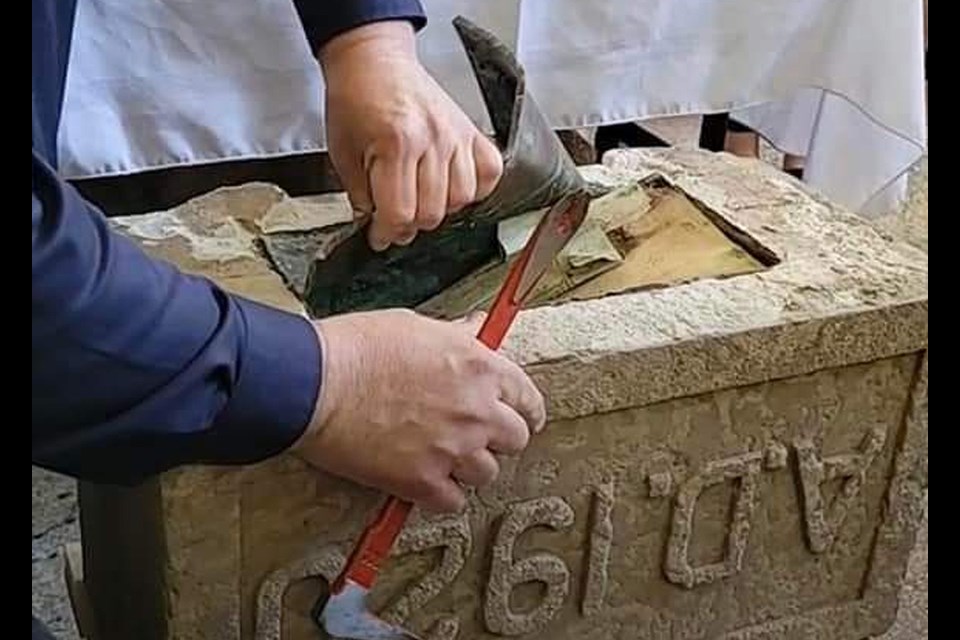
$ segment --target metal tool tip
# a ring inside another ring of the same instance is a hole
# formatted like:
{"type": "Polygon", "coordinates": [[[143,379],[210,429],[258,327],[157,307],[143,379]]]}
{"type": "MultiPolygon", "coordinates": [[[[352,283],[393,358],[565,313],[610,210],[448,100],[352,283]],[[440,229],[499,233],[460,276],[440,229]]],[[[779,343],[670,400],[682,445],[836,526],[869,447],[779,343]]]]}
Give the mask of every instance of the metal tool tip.
{"type": "Polygon", "coordinates": [[[397,625],[391,624],[377,617],[368,610],[366,604],[367,589],[347,580],[340,593],[330,595],[319,611],[315,611],[314,618],[318,626],[333,640],[421,640],[419,636],[397,625]]]}

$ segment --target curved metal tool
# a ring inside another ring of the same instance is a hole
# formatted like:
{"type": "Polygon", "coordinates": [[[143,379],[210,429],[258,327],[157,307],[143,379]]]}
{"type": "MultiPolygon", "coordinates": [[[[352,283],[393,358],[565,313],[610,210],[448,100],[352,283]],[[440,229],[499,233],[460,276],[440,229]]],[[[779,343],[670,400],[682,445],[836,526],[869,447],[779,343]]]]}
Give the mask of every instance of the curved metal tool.
{"type": "Polygon", "coordinates": [[[449,246],[452,233],[472,233],[476,244],[482,244],[488,234],[490,243],[495,243],[495,231],[491,228],[497,221],[553,204],[565,195],[583,189],[584,183],[570,156],[548,124],[527,89],[524,71],[509,48],[491,34],[461,16],[452,21],[470,61],[494,129],[494,138],[502,153],[504,170],[497,187],[487,198],[448,218],[438,231],[420,234],[415,242],[406,247],[393,247],[379,254],[370,248],[360,225],[325,259],[313,263],[308,274],[306,288],[308,305],[315,316],[323,316],[348,310],[339,301],[350,292],[375,288],[383,292],[391,287],[418,286],[417,281],[429,280],[433,290],[424,290],[419,300],[410,300],[411,305],[421,302],[463,276],[444,266],[430,273],[431,259],[446,242],[449,246]],[[392,274],[402,262],[411,266],[407,274],[392,274]]]}
{"type": "Polygon", "coordinates": [[[485,199],[465,209],[449,222],[451,226],[485,219],[495,221],[553,204],[566,194],[582,189],[584,183],[571,158],[545,119],[526,87],[525,72],[509,48],[492,35],[459,15],[453,22],[470,61],[494,129],[494,137],[502,152],[504,169],[502,177],[494,191],[485,199]]]}

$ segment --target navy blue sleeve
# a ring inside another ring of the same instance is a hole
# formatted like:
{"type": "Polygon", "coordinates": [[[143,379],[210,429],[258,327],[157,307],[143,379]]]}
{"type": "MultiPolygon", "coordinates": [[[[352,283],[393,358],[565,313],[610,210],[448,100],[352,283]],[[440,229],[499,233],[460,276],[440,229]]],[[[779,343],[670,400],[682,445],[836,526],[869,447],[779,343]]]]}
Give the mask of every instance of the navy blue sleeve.
{"type": "Polygon", "coordinates": [[[51,167],[34,151],[32,169],[32,462],[86,480],[128,483],[184,463],[246,463],[261,460],[289,448],[303,432],[313,412],[321,378],[321,352],[315,332],[306,319],[229,295],[207,280],[182,274],[169,264],[150,258],[128,239],[110,229],[104,216],[57,176],[51,167]]]}
{"type": "Polygon", "coordinates": [[[389,20],[409,20],[417,31],[426,26],[426,14],[418,0],[293,0],[313,53],[335,36],[359,26],[374,22],[389,20]]]}

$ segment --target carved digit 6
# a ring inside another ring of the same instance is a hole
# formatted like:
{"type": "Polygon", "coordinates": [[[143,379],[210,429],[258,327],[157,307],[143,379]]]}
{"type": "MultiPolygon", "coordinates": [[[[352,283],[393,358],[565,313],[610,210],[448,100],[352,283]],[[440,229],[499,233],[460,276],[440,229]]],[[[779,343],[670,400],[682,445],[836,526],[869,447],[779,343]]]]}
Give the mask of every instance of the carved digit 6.
{"type": "Polygon", "coordinates": [[[485,594],[484,617],[487,629],[492,633],[503,635],[521,635],[537,631],[550,621],[563,604],[569,592],[570,571],[563,561],[554,555],[540,552],[514,563],[513,551],[516,541],[524,531],[535,526],[548,526],[556,530],[568,528],[574,523],[574,512],[567,502],[557,497],[544,497],[529,500],[512,505],[504,516],[493,544],[490,574],[485,594]],[[547,585],[546,594],[541,604],[530,612],[516,614],[510,610],[509,600],[511,592],[518,585],[533,580],[547,585]]]}

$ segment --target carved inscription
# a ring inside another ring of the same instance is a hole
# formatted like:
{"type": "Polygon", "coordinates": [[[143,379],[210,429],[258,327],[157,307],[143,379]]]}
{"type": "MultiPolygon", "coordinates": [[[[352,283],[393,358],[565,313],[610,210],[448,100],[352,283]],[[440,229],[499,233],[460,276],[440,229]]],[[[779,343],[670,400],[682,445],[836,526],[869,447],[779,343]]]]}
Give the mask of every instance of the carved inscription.
{"type": "Polygon", "coordinates": [[[860,492],[867,470],[884,446],[886,431],[878,428],[868,432],[862,442],[858,453],[837,455],[821,459],[813,442],[802,438],[794,443],[797,456],[807,537],[810,550],[818,554],[825,552],[831,547],[850,507],[860,492]],[[832,505],[826,505],[823,494],[822,483],[841,478],[845,479],[832,505]]]}
{"type": "Polygon", "coordinates": [[[764,455],[764,468],[771,471],[785,468],[787,464],[788,451],[784,445],[778,442],[772,442],[766,447],[764,455]]]}
{"type": "Polygon", "coordinates": [[[569,591],[570,573],[565,563],[555,555],[540,551],[518,561],[514,561],[514,548],[518,538],[526,530],[535,526],[545,526],[558,530],[570,527],[574,521],[574,512],[566,501],[557,497],[541,497],[513,504],[507,509],[495,537],[491,555],[490,575],[487,583],[483,610],[486,627],[490,632],[503,635],[521,635],[537,631],[550,621],[561,607],[569,591]],[[517,585],[535,581],[546,585],[546,594],[539,606],[528,612],[519,614],[510,609],[510,594],[517,585]]]}
{"type": "Polygon", "coordinates": [[[661,498],[669,496],[672,493],[673,483],[672,475],[666,471],[651,473],[648,478],[649,492],[649,497],[654,498],[661,498]]]}
{"type": "MultiPolygon", "coordinates": [[[[732,577],[741,571],[755,509],[759,499],[761,473],[782,471],[788,468],[789,448],[774,440],[758,450],[712,461],[681,482],[668,470],[651,470],[647,477],[649,498],[674,497],[663,569],[667,580],[688,589],[732,577]],[[733,507],[727,529],[723,557],[717,562],[695,566],[690,557],[696,508],[706,489],[728,481],[734,484],[733,507]]],[[[507,507],[491,540],[490,569],[483,596],[482,616],[489,633],[513,637],[541,631],[560,612],[570,593],[571,571],[561,557],[540,550],[518,560],[514,551],[520,537],[531,528],[546,527],[559,532],[571,528],[577,518],[571,506],[562,497],[548,496],[513,503],[507,507]],[[533,609],[519,613],[511,609],[511,593],[525,583],[541,583],[545,594],[533,609]]],[[[847,514],[861,492],[867,472],[885,445],[886,432],[880,428],[868,431],[856,452],[822,458],[817,447],[809,438],[793,441],[808,545],[812,553],[824,553],[833,544],[847,514]],[[838,496],[828,504],[823,494],[823,483],[843,479],[838,496]]],[[[442,552],[439,564],[397,597],[381,615],[390,622],[402,625],[454,582],[475,550],[468,516],[419,523],[404,530],[393,555],[402,555],[440,548],[442,552]]],[[[580,612],[585,618],[602,612],[607,593],[610,557],[613,547],[616,486],[614,477],[604,477],[591,491],[586,527],[580,612]]],[[[345,560],[344,550],[332,544],[269,575],[258,591],[255,640],[281,640],[283,597],[291,583],[315,576],[332,582],[345,560]]],[[[425,638],[429,640],[456,640],[461,621],[454,615],[438,616],[425,638]]]]}
{"type": "MultiPolygon", "coordinates": [[[[402,624],[408,619],[412,612],[421,609],[446,587],[452,583],[464,566],[471,551],[472,537],[468,519],[465,515],[458,518],[420,524],[403,530],[393,555],[401,555],[420,552],[435,548],[442,548],[441,560],[436,568],[425,576],[387,608],[383,615],[384,619],[395,624],[402,624]]],[[[428,635],[429,640],[452,640],[458,634],[459,622],[456,617],[443,617],[435,624],[428,635]]]]}
{"type": "Polygon", "coordinates": [[[670,581],[690,588],[731,576],[740,571],[751,525],[751,519],[757,499],[757,478],[762,469],[763,452],[751,452],[707,464],[705,469],[684,482],[676,495],[665,563],[665,574],[670,581]],[[689,559],[689,548],[693,532],[694,518],[697,502],[706,488],[729,480],[737,480],[736,496],[728,534],[725,555],[721,561],[697,567],[693,566],[689,559]]]}
{"type": "Polygon", "coordinates": [[[429,632],[423,637],[423,640],[455,640],[458,635],[460,626],[459,619],[453,616],[446,616],[440,618],[431,628],[429,632]]]}
{"type": "Polygon", "coordinates": [[[615,500],[615,486],[611,480],[600,485],[593,494],[590,518],[590,529],[587,540],[587,557],[583,596],[581,602],[581,612],[585,617],[598,613],[603,604],[607,586],[609,558],[613,536],[612,512],[615,500]]]}
{"type": "Polygon", "coordinates": [[[261,584],[258,592],[255,631],[255,640],[282,640],[282,615],[284,594],[293,583],[308,578],[319,577],[329,582],[333,581],[346,561],[346,556],[338,546],[328,545],[306,557],[298,560],[269,574],[261,584]]]}
{"type": "MultiPolygon", "coordinates": [[[[407,528],[399,539],[393,555],[398,556],[440,547],[443,551],[439,565],[406,591],[384,612],[383,617],[392,623],[404,623],[412,612],[423,607],[456,578],[469,556],[472,544],[471,530],[466,515],[455,519],[424,523],[407,528]]],[[[320,578],[330,583],[335,579],[346,560],[345,554],[338,546],[328,545],[317,552],[271,573],[261,584],[258,595],[255,635],[256,640],[281,640],[283,597],[289,587],[296,582],[308,578],[320,578]]],[[[457,634],[460,622],[454,617],[442,617],[433,625],[425,640],[453,640],[457,634]]]]}

